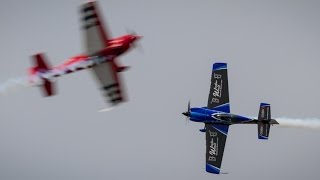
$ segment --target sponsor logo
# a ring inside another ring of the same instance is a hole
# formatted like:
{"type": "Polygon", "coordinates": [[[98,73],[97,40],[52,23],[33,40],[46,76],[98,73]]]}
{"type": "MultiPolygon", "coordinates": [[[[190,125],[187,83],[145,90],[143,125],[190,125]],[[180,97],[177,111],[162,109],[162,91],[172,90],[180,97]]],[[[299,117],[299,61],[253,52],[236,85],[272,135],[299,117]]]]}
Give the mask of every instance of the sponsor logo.
{"type": "Polygon", "coordinates": [[[219,99],[217,98],[213,98],[212,97],[211,104],[214,103],[219,103],[219,99]]]}
{"type": "Polygon", "coordinates": [[[269,108],[271,107],[262,107],[261,110],[261,114],[260,118],[264,119],[262,120],[266,120],[270,119],[269,108]]]}
{"type": "Polygon", "coordinates": [[[219,84],[217,79],[214,84],[214,88],[213,95],[215,97],[221,97],[222,85],[222,79],[219,84]]]}
{"type": "Polygon", "coordinates": [[[263,135],[263,125],[264,127],[263,123],[261,126],[260,124],[260,129],[259,134],[262,135],[263,135]]]}
{"type": "Polygon", "coordinates": [[[218,154],[218,138],[216,138],[217,141],[215,142],[214,143],[214,138],[211,138],[210,144],[210,148],[209,153],[212,157],[214,155],[215,156],[219,155],[218,154]]]}
{"type": "Polygon", "coordinates": [[[214,78],[217,79],[221,79],[222,75],[214,73],[214,78]]]}
{"type": "Polygon", "coordinates": [[[217,132],[213,132],[209,130],[209,135],[210,137],[214,137],[217,136],[217,132]]]}
{"type": "Polygon", "coordinates": [[[219,103],[219,98],[221,98],[222,94],[222,86],[223,82],[221,78],[222,76],[222,75],[214,73],[213,78],[214,76],[215,81],[213,85],[213,91],[212,93],[213,97],[211,101],[211,103],[219,103]]]}
{"type": "Polygon", "coordinates": [[[261,107],[261,118],[264,118],[265,110],[264,106],[262,109],[261,107]]]}
{"type": "Polygon", "coordinates": [[[216,161],[216,157],[212,156],[209,156],[208,161],[216,161]]]}
{"type": "Polygon", "coordinates": [[[214,161],[218,160],[216,158],[217,155],[218,157],[218,138],[216,138],[216,142],[214,142],[214,138],[211,138],[209,149],[209,152],[208,161],[214,161]]]}
{"type": "Polygon", "coordinates": [[[208,161],[214,161],[214,163],[217,159],[218,153],[218,149],[219,139],[217,135],[219,134],[217,132],[208,130],[208,134],[210,138],[208,150],[208,161]]]}

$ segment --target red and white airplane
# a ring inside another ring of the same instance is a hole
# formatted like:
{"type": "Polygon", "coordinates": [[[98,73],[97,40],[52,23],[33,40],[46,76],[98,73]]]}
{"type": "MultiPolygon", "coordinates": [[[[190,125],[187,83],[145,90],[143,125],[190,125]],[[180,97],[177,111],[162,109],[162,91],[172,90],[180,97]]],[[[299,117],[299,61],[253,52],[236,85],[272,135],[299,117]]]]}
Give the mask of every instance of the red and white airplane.
{"type": "Polygon", "coordinates": [[[35,66],[29,69],[29,82],[34,85],[40,86],[43,90],[45,96],[51,96],[55,94],[54,81],[59,76],[85,69],[90,69],[96,78],[105,99],[113,105],[116,105],[125,101],[125,95],[123,87],[122,89],[120,78],[118,73],[127,69],[127,67],[117,64],[116,58],[134,46],[134,42],[142,37],[134,34],[129,34],[116,38],[112,39],[106,31],[101,21],[100,15],[97,9],[97,3],[94,1],[90,1],[85,3],[81,6],[82,26],[84,34],[84,39],[86,46],[86,54],[78,55],[67,60],[63,63],[55,67],[52,67],[46,62],[43,54],[36,54],[31,57],[35,66]]]}

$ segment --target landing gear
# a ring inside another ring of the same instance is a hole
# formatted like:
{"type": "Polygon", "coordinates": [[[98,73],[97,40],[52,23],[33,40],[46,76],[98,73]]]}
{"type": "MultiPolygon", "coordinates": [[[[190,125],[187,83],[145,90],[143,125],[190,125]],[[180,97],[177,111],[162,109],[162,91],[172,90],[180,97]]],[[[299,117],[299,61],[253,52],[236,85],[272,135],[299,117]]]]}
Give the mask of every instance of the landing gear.
{"type": "Polygon", "coordinates": [[[199,131],[205,133],[206,132],[206,128],[204,127],[203,129],[199,129],[199,131]]]}

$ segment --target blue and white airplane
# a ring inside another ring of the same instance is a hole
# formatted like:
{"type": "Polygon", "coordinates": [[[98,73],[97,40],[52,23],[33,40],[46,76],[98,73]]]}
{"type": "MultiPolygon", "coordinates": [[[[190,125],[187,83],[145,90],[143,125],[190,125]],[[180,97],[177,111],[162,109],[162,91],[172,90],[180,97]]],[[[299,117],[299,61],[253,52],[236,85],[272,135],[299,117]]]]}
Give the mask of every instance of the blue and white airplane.
{"type": "Polygon", "coordinates": [[[270,104],[265,103],[261,103],[259,112],[258,119],[254,119],[230,113],[229,94],[228,86],[227,65],[226,63],[215,63],[212,68],[212,72],[211,83],[207,107],[195,108],[190,108],[190,101],[188,104],[188,111],[181,113],[188,117],[191,121],[205,123],[204,129],[200,129],[201,132],[206,132],[206,171],[210,173],[219,174],[223,156],[226,141],[228,132],[229,126],[233,124],[257,124],[258,128],[258,138],[263,140],[267,140],[269,136],[270,126],[274,124],[279,124],[275,119],[271,119],[271,115],[270,104]]]}

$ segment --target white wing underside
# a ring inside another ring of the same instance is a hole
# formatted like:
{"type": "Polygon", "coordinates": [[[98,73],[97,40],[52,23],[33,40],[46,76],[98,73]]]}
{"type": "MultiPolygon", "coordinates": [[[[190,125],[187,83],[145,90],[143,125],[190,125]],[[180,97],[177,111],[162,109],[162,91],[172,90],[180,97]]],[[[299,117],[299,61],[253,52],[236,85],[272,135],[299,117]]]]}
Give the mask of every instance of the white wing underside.
{"type": "Polygon", "coordinates": [[[89,2],[82,5],[81,10],[82,21],[82,26],[84,30],[84,37],[86,53],[89,55],[94,55],[98,52],[106,48],[107,46],[108,36],[102,24],[101,19],[97,11],[98,11],[96,7],[97,5],[95,1],[91,2],[89,2]]]}
{"type": "Polygon", "coordinates": [[[122,93],[121,90],[117,75],[113,67],[113,62],[111,61],[107,61],[107,62],[97,65],[90,69],[98,83],[102,92],[102,94],[105,100],[113,105],[117,105],[119,103],[123,101],[122,93]]]}
{"type": "MultiPolygon", "coordinates": [[[[81,8],[82,25],[83,29],[85,46],[86,52],[88,56],[94,56],[99,55],[98,53],[107,48],[109,36],[102,24],[97,8],[97,3],[94,1],[89,1],[91,2],[84,3],[81,8]]],[[[114,60],[108,60],[108,61],[97,65],[91,68],[91,71],[97,81],[99,88],[102,92],[103,96],[105,100],[113,105],[113,106],[123,101],[123,97],[118,78],[117,70],[115,67],[114,60]]]]}

